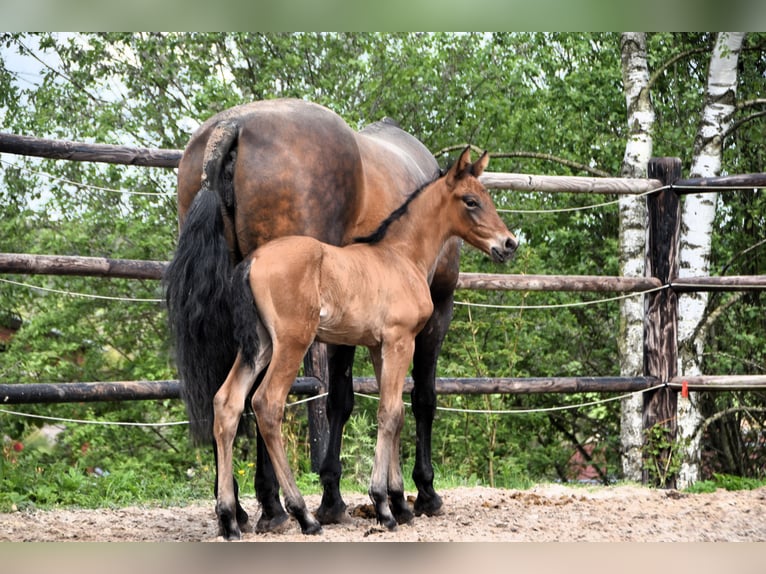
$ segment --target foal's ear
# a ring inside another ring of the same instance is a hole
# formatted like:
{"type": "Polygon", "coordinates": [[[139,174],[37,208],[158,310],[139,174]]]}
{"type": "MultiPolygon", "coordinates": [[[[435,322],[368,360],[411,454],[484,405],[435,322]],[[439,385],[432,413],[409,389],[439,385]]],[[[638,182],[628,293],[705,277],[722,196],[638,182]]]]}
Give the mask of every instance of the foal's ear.
{"type": "Polygon", "coordinates": [[[472,168],[471,163],[471,148],[469,144],[463,151],[459,157],[454,163],[448,172],[447,177],[447,182],[451,185],[457,180],[461,178],[466,172],[472,168]]]}
{"type": "Polygon", "coordinates": [[[481,156],[471,167],[471,172],[473,176],[478,178],[485,170],[489,162],[489,154],[486,150],[481,156]]]}
{"type": "Polygon", "coordinates": [[[457,174],[462,174],[465,170],[471,163],[471,147],[469,144],[463,151],[460,156],[458,160],[455,164],[455,170],[457,174]]]}

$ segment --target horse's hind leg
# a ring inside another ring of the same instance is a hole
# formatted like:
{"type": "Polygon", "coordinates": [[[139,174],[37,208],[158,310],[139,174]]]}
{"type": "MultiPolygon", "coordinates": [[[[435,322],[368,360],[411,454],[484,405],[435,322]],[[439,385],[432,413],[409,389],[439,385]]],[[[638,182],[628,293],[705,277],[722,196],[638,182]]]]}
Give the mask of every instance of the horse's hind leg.
{"type": "MultiPolygon", "coordinates": [[[[245,365],[239,354],[226,380],[214,397],[214,424],[213,429],[216,448],[217,477],[233,477],[233,445],[238,425],[247,395],[255,380],[255,374],[251,368],[245,365]]],[[[229,480],[221,480],[217,487],[216,513],[219,521],[220,533],[226,540],[236,540],[241,538],[241,532],[237,518],[237,493],[233,478],[229,480]]]]}
{"type": "Polygon", "coordinates": [[[337,346],[327,349],[331,354],[328,361],[330,382],[327,403],[327,414],[329,425],[329,435],[326,453],[320,469],[320,477],[323,488],[323,494],[320,506],[316,512],[317,519],[323,524],[339,523],[345,519],[346,505],[341,496],[340,489],[340,481],[342,470],[340,460],[340,453],[343,429],[352,411],[354,403],[352,373],[351,369],[355,350],[355,347],[337,346]]]}

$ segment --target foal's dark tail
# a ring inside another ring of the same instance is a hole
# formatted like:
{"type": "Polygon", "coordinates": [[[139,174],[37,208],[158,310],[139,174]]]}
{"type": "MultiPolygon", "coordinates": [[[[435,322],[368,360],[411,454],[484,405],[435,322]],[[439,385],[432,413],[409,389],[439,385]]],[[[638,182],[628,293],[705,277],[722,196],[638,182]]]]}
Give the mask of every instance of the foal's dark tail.
{"type": "Polygon", "coordinates": [[[181,382],[182,394],[190,421],[190,435],[195,442],[209,444],[213,439],[213,397],[225,379],[234,361],[237,349],[233,333],[233,321],[230,298],[230,285],[233,268],[229,248],[224,237],[224,193],[231,195],[231,191],[223,189],[223,170],[225,161],[237,138],[236,125],[224,124],[214,131],[206,149],[201,188],[191,205],[181,230],[176,251],[164,274],[164,280],[170,325],[175,341],[176,360],[181,382]]]}
{"type": "Polygon", "coordinates": [[[231,290],[232,309],[234,317],[234,337],[237,343],[243,361],[251,368],[255,366],[255,362],[260,346],[260,342],[257,335],[257,326],[260,321],[260,316],[256,307],[249,279],[249,273],[251,265],[251,259],[247,258],[235,267],[231,290]]]}

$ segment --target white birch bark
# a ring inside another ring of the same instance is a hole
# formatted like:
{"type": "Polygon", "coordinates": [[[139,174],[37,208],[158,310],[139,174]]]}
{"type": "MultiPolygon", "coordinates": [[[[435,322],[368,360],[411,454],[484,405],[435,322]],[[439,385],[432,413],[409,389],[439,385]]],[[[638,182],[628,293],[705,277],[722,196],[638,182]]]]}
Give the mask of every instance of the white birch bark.
{"type": "MultiPolygon", "coordinates": [[[[732,124],[736,101],[738,56],[746,33],[718,33],[710,60],[703,113],[695,142],[690,177],[710,177],[720,175],[724,136],[732,124]]],[[[708,276],[710,272],[710,258],[713,224],[716,210],[717,193],[687,195],[682,208],[680,257],[680,276],[708,276]]],[[[707,293],[691,293],[679,296],[678,336],[679,340],[679,356],[678,373],[682,376],[701,375],[701,362],[705,334],[702,326],[708,298],[707,293]]],[[[680,489],[695,483],[699,476],[699,437],[695,433],[702,421],[695,393],[691,393],[688,399],[678,396],[678,440],[687,442],[677,483],[680,489]]]]}
{"type": "MultiPolygon", "coordinates": [[[[647,176],[647,166],[652,153],[652,132],[655,116],[649,93],[649,75],[646,50],[646,35],[642,33],[622,33],[620,41],[623,84],[625,94],[629,132],[621,173],[622,177],[641,178],[647,176]]],[[[619,201],[619,250],[620,272],[622,276],[643,276],[645,267],[646,201],[644,197],[622,195],[619,201]]],[[[620,306],[620,334],[618,338],[620,365],[621,376],[640,376],[643,372],[643,326],[644,302],[641,296],[622,299],[620,306]]],[[[621,401],[621,444],[623,477],[629,480],[640,481],[642,474],[643,425],[642,421],[643,395],[637,392],[621,401]]]]}

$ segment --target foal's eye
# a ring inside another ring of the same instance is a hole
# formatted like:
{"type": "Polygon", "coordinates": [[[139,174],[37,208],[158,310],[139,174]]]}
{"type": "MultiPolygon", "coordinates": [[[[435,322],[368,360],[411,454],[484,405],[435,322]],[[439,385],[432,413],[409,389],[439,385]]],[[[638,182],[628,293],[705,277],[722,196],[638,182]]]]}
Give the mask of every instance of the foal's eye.
{"type": "Polygon", "coordinates": [[[470,209],[478,208],[481,204],[475,198],[471,197],[464,197],[463,200],[464,204],[470,209]]]}

